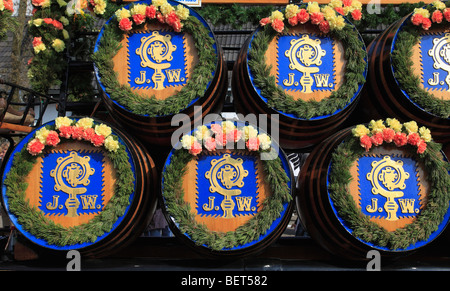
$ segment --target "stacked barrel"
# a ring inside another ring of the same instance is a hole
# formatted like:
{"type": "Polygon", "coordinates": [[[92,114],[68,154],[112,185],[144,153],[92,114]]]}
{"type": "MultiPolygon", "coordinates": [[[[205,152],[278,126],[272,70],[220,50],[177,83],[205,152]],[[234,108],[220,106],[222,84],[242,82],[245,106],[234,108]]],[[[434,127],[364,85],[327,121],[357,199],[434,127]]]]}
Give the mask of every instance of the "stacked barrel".
{"type": "Polygon", "coordinates": [[[95,73],[112,123],[86,117],[61,117],[33,131],[17,145],[4,170],[2,190],[4,203],[13,223],[26,238],[39,246],[55,251],[77,249],[89,256],[106,256],[129,244],[141,233],[153,215],[158,203],[173,233],[184,243],[204,255],[226,258],[247,256],[261,252],[279,238],[284,231],[296,206],[302,224],[312,239],[334,255],[352,260],[366,259],[367,252],[373,248],[390,258],[406,255],[428,244],[444,232],[449,219],[450,181],[446,156],[440,145],[450,142],[448,101],[450,88],[450,39],[447,20],[427,26],[427,15],[444,14],[445,6],[434,4],[418,10],[390,26],[367,47],[352,21],[360,19],[361,5],[356,1],[344,1],[341,7],[312,3],[289,6],[264,18],[242,47],[233,68],[231,87],[235,109],[244,120],[221,120],[220,114],[228,86],[227,70],[222,50],[207,22],[193,9],[174,1],[132,2],[118,10],[106,23],[99,34],[94,51],[95,73]],[[308,155],[297,178],[287,157],[287,152],[308,155]]]}

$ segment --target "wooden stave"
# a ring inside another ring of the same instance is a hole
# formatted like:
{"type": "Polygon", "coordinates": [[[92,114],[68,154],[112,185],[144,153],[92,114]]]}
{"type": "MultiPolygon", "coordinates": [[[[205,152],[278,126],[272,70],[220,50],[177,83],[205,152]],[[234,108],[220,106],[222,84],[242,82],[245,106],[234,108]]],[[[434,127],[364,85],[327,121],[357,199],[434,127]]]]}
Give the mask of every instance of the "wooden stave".
{"type": "MultiPolygon", "coordinates": [[[[105,124],[111,127],[127,146],[135,167],[141,174],[140,184],[136,178],[135,182],[136,188],[134,192],[134,198],[129,207],[129,209],[122,219],[118,226],[102,239],[90,245],[75,249],[83,256],[93,258],[99,258],[108,256],[122,249],[134,241],[151,220],[157,205],[157,193],[159,185],[159,178],[158,173],[151,157],[147,150],[139,145],[135,140],[128,135],[107,122],[93,118],[97,122],[105,124]],[[131,222],[134,217],[138,217],[136,225],[131,222]]],[[[24,234],[20,236],[30,248],[41,256],[51,258],[65,255],[67,250],[55,248],[40,244],[34,241],[35,237],[31,238],[24,234]]],[[[15,215],[6,210],[6,198],[2,192],[2,204],[8,216],[15,215]]],[[[70,246],[64,246],[61,248],[66,248],[70,246]]],[[[2,178],[5,173],[2,172],[2,178]]],[[[9,158],[13,158],[12,154],[9,158]]]]}
{"type": "Polygon", "coordinates": [[[400,28],[410,15],[408,15],[388,26],[368,47],[368,53],[369,65],[366,92],[361,97],[359,109],[365,113],[360,116],[365,119],[382,119],[390,117],[398,118],[402,122],[414,120],[430,129],[434,139],[440,143],[445,143],[450,141],[450,119],[442,118],[428,112],[417,106],[408,98],[404,94],[394,78],[390,60],[390,51],[393,44],[393,40],[400,28]],[[370,108],[374,110],[366,110],[370,108]],[[377,97],[375,100],[373,96],[377,97]]]}
{"type": "Polygon", "coordinates": [[[256,91],[250,80],[249,73],[247,69],[247,58],[248,48],[254,33],[249,36],[241,49],[239,53],[233,69],[232,82],[233,101],[237,112],[243,114],[264,114],[269,115],[268,122],[272,114],[279,114],[279,142],[282,147],[286,149],[301,149],[308,150],[333,133],[343,128],[344,123],[354,110],[356,109],[362,90],[354,97],[353,101],[339,112],[329,117],[312,120],[300,119],[292,118],[282,114],[267,105],[261,97],[256,91]]]}

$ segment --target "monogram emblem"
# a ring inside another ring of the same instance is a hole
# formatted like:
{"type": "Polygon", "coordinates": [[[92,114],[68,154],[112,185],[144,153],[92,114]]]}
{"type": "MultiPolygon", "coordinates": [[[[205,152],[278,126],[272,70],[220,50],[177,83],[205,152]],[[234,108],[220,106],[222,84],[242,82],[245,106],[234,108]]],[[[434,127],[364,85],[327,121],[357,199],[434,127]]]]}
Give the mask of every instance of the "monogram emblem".
{"type": "MultiPolygon", "coordinates": [[[[223,218],[234,218],[233,211],[235,207],[235,203],[232,199],[233,196],[237,196],[241,194],[241,190],[236,188],[241,188],[245,185],[243,179],[248,176],[248,171],[243,168],[243,160],[240,158],[234,159],[229,154],[225,154],[222,159],[215,159],[211,161],[211,169],[205,173],[205,177],[209,180],[210,185],[209,189],[211,193],[218,193],[224,196],[224,198],[221,204],[221,208],[223,211],[223,218]]],[[[213,204],[210,198],[209,204],[203,204],[203,210],[207,211],[212,210],[213,204]]],[[[214,200],[213,196],[212,200],[214,200]]]]}
{"type": "MultiPolygon", "coordinates": [[[[432,58],[434,62],[433,67],[437,70],[441,69],[447,72],[447,76],[445,77],[445,84],[448,86],[447,91],[450,91],[450,33],[446,33],[443,38],[433,38],[433,47],[428,51],[428,55],[432,58]]],[[[432,86],[438,85],[443,85],[444,81],[439,81],[439,75],[438,71],[433,73],[433,78],[428,79],[428,84],[432,86]]]]}
{"type": "MultiPolygon", "coordinates": [[[[78,187],[79,185],[88,186],[90,182],[89,177],[94,174],[95,170],[91,168],[89,162],[91,157],[87,156],[82,157],[73,151],[66,157],[61,157],[57,159],[57,164],[56,168],[50,171],[50,176],[54,178],[55,183],[54,190],[58,192],[61,191],[69,195],[69,196],[65,203],[67,210],[67,217],[74,217],[78,216],[77,212],[80,202],[77,197],[77,195],[86,193],[87,189],[84,187],[78,187]]],[[[58,204],[54,200],[54,203],[47,203],[47,209],[55,209],[58,204]]],[[[59,196],[54,196],[55,200],[59,196]]]]}
{"type": "MultiPolygon", "coordinates": [[[[379,194],[387,199],[386,203],[384,204],[384,208],[387,214],[386,220],[394,221],[399,219],[396,214],[399,207],[395,199],[405,196],[403,192],[398,190],[404,190],[406,187],[405,180],[409,178],[409,173],[405,172],[403,168],[403,163],[401,160],[395,161],[388,156],[384,156],[382,160],[371,162],[372,170],[365,176],[372,183],[372,194],[377,195],[379,194]]],[[[377,211],[377,207],[366,206],[366,211],[373,212],[377,211]]]]}

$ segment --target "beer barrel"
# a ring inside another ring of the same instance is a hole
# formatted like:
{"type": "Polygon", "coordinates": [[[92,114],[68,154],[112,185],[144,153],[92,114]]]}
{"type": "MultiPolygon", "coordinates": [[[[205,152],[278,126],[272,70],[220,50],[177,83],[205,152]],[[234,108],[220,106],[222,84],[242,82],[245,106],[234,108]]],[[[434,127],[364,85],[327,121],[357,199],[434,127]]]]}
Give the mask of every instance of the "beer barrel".
{"type": "Polygon", "coordinates": [[[358,110],[360,117],[366,120],[393,117],[403,121],[414,120],[430,128],[436,141],[443,143],[450,141],[450,83],[448,79],[447,64],[444,58],[444,49],[448,41],[449,22],[444,19],[441,24],[433,23],[429,29],[425,30],[420,26],[414,25],[411,20],[414,12],[391,25],[368,46],[369,64],[367,87],[367,92],[362,95],[358,110]]]}
{"type": "Polygon", "coordinates": [[[440,149],[440,144],[430,140],[426,129],[408,132],[416,122],[409,122],[401,129],[402,124],[395,119],[385,121],[393,121],[389,126],[384,121],[371,122],[372,128],[361,125],[340,131],[319,144],[308,157],[298,177],[298,189],[296,201],[302,223],[314,240],[325,249],[337,257],[354,261],[365,260],[369,250],[377,250],[385,259],[393,259],[410,254],[429,244],[443,232],[447,225],[450,217],[449,204],[450,177],[448,173],[448,162],[440,149]]]}
{"type": "Polygon", "coordinates": [[[279,124],[279,142],[282,147],[288,149],[301,149],[310,148],[339,129],[357,104],[360,92],[365,80],[367,63],[365,45],[355,27],[345,18],[345,27],[340,31],[323,32],[311,21],[293,26],[286,24],[290,28],[285,32],[276,32],[268,25],[258,27],[242,47],[234,66],[232,78],[232,89],[236,110],[243,114],[265,114],[269,116],[268,121],[279,124]]]}
{"type": "Polygon", "coordinates": [[[33,131],[18,143],[6,164],[3,175],[2,190],[3,204],[12,222],[24,237],[42,254],[52,253],[56,254],[69,250],[78,250],[83,256],[98,257],[109,255],[124,247],[140,235],[148,224],[155,210],[157,201],[158,173],[149,153],[141,146],[116,127],[92,118],[75,118],[59,117],[54,121],[47,123],[33,131]]]}
{"type": "Polygon", "coordinates": [[[162,208],[171,229],[180,240],[201,254],[219,258],[234,258],[247,256],[260,252],[271,244],[284,232],[291,217],[293,205],[293,178],[290,165],[284,153],[270,137],[257,127],[229,121],[211,123],[200,127],[183,136],[179,144],[170,152],[162,173],[162,208]]]}
{"type": "Polygon", "coordinates": [[[142,1],[130,4],[120,9],[109,19],[100,32],[95,45],[93,58],[97,80],[102,91],[102,96],[107,108],[118,125],[123,127],[134,136],[146,143],[166,146],[171,144],[171,135],[181,126],[189,126],[197,120],[201,120],[204,115],[221,111],[228,84],[227,70],[222,51],[206,21],[194,10],[175,1],[168,1],[159,7],[149,1],[142,1]],[[172,118],[178,114],[186,119],[172,125],[172,118]]]}

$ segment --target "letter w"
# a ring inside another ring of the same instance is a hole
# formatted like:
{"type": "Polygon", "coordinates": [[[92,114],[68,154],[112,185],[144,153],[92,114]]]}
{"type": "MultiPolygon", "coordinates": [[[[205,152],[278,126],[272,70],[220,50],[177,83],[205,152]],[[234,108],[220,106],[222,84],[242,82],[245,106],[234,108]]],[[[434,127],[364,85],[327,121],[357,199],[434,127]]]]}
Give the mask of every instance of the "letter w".
{"type": "Polygon", "coordinates": [[[415,199],[399,199],[401,209],[402,213],[414,213],[414,205],[415,199]]]}
{"type": "Polygon", "coordinates": [[[317,87],[328,87],[328,84],[329,74],[314,74],[314,76],[316,83],[317,87]]]}
{"type": "Polygon", "coordinates": [[[165,70],[165,72],[168,78],[168,81],[171,83],[175,81],[175,82],[179,82],[180,81],[180,77],[181,69],[173,69],[169,70],[165,70]]]}
{"type": "Polygon", "coordinates": [[[250,209],[251,201],[253,197],[236,197],[237,207],[238,205],[238,211],[250,211],[250,209]]]}
{"type": "Polygon", "coordinates": [[[96,199],[98,195],[80,195],[80,196],[82,203],[82,208],[85,209],[95,209],[96,199]]]}

